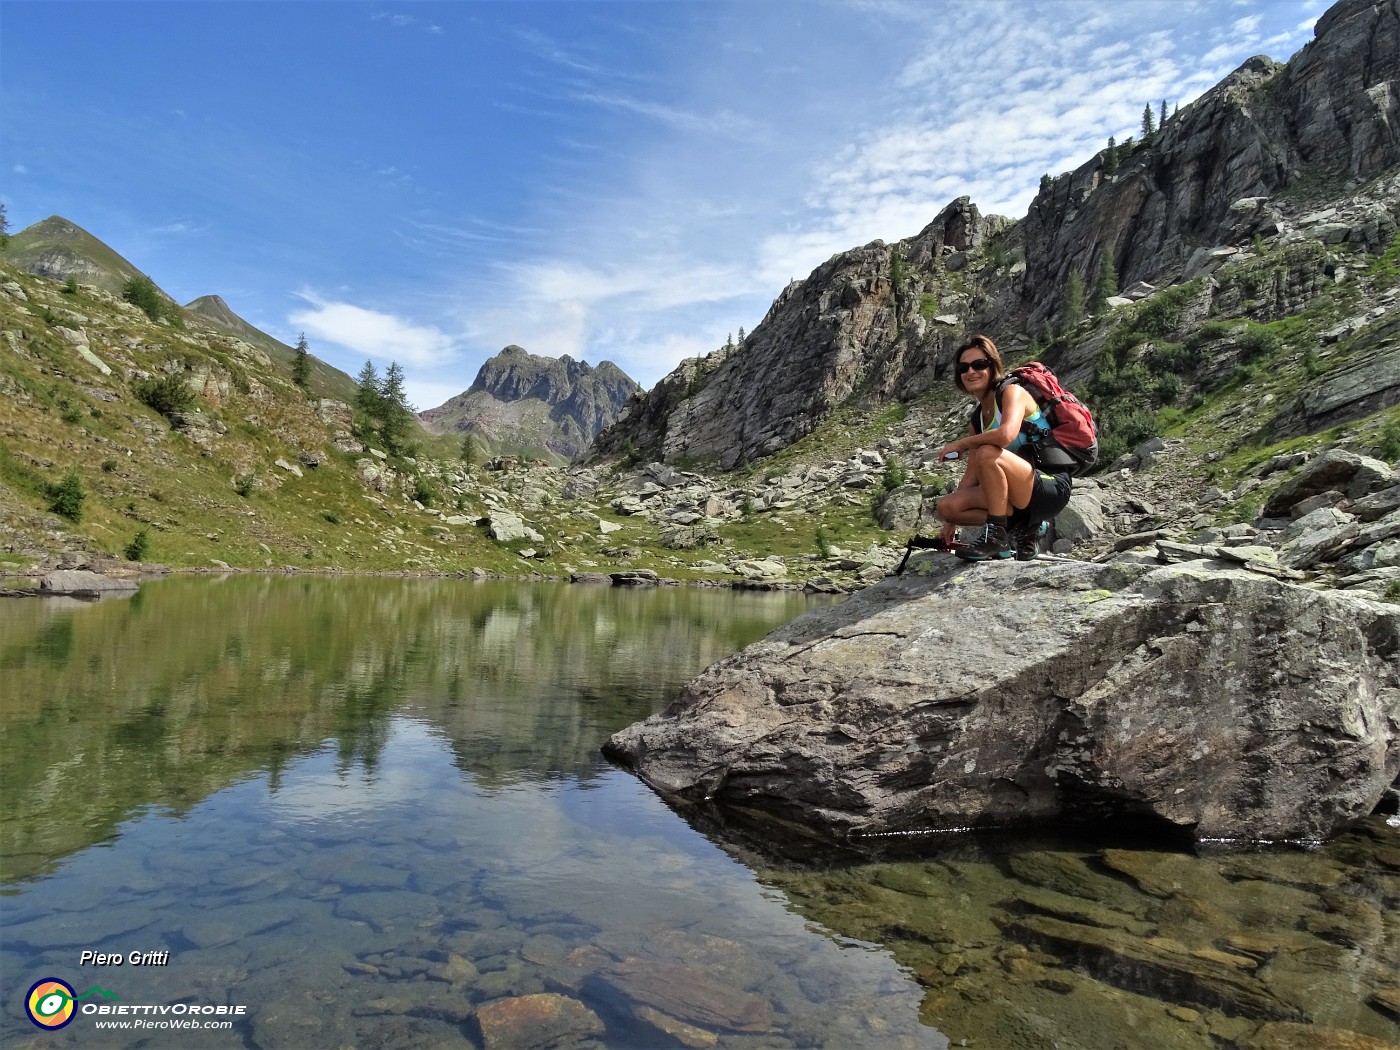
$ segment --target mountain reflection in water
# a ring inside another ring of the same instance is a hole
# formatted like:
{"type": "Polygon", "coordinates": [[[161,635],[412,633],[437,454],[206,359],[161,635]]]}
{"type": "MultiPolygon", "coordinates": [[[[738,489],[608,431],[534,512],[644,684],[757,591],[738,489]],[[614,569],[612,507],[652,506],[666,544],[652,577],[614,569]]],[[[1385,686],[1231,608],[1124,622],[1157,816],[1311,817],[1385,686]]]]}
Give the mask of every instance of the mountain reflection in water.
{"type": "MultiPolygon", "coordinates": [[[[126,1003],[231,1002],[248,1006],[231,1032],[200,1033],[199,1046],[924,1047],[1017,1047],[1256,1047],[1400,1045],[1400,841],[1379,818],[1315,853],[1257,853],[1205,858],[1123,844],[969,838],[941,844],[914,859],[809,852],[796,856],[738,826],[667,806],[597,753],[607,734],[666,705],[690,676],[808,607],[804,596],[687,588],[641,590],[450,580],[241,578],[150,583],[133,600],[80,607],[35,601],[0,603],[0,873],[4,892],[0,965],[12,1005],[0,1024],[5,1046],[49,1045],[23,1015],[19,992],[49,975],[87,989],[97,978],[126,1003]],[[168,967],[77,968],[80,951],[170,950],[168,967]]],[[[189,1046],[188,1032],[99,1032],[79,1015],[83,1046],[189,1046]]]]}

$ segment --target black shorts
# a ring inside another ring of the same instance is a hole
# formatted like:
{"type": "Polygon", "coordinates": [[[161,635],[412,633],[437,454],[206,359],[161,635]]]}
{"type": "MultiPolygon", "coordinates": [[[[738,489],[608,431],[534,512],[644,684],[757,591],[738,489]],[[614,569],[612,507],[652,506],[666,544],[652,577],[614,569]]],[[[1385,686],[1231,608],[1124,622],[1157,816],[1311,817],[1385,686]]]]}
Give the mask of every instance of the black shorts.
{"type": "Polygon", "coordinates": [[[1071,496],[1072,482],[1071,476],[1067,473],[1049,474],[1037,469],[1030,497],[1026,507],[1017,509],[1017,517],[1023,515],[1030,520],[1036,522],[1050,520],[1059,514],[1067,505],[1071,496]]]}

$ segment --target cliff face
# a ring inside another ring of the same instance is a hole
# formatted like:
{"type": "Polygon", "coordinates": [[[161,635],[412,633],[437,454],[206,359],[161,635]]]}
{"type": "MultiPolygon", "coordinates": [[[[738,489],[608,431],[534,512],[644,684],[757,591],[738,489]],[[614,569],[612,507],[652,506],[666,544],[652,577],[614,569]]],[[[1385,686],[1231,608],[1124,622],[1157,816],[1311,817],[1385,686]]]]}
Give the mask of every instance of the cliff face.
{"type": "MultiPolygon", "coordinates": [[[[608,456],[633,447],[671,461],[693,457],[727,469],[777,451],[806,434],[843,402],[860,395],[875,401],[913,396],[945,376],[952,349],[970,332],[985,331],[1015,352],[1059,318],[1072,273],[1091,288],[1104,258],[1112,259],[1120,288],[1147,281],[1159,287],[1208,273],[1219,258],[1203,260],[1200,253],[1277,236],[1297,218],[1344,200],[1352,213],[1348,231],[1313,230],[1319,244],[1348,240],[1348,247],[1378,252],[1393,238],[1400,213],[1393,190],[1380,184],[1400,163],[1400,0],[1341,0],[1318,21],[1314,40],[1285,65],[1260,56],[1250,60],[1143,142],[1100,153],[1072,172],[1045,179],[1026,216],[1016,222],[982,214],[967,197],[954,201],[917,236],[892,246],[878,241],[836,256],[778,296],[763,323],[734,351],[685,362],[599,436],[595,451],[608,456]]],[[[1325,285],[1323,269],[1285,274],[1272,306],[1256,319],[1269,320],[1301,308],[1325,285]]],[[[1079,378],[1092,374],[1091,348],[1053,363],[1079,378]]]]}
{"type": "Polygon", "coordinates": [[[470,388],[442,405],[419,414],[426,427],[436,433],[477,432],[494,448],[543,450],[570,459],[585,450],[599,431],[616,418],[623,405],[639,389],[636,383],[609,361],[594,367],[565,355],[557,359],[532,355],[512,344],[483,364],[470,388]]]}
{"type": "Polygon", "coordinates": [[[616,424],[600,435],[595,448],[605,454],[619,453],[629,445],[654,452],[669,461],[690,458],[713,461],[724,470],[773,453],[801,438],[848,398],[864,393],[880,398],[916,393],[931,375],[930,367],[956,336],[952,316],[940,317],[935,310],[967,307],[967,295],[945,287],[935,293],[926,273],[933,265],[955,267],[1007,221],[996,217],[984,218],[966,196],[953,202],[911,242],[892,247],[880,241],[836,255],[803,281],[789,284],[751,335],[738,347],[684,362],[645,396],[631,403],[616,424]]]}
{"type": "Polygon", "coordinates": [[[1053,315],[1072,270],[1091,283],[1104,254],[1110,251],[1122,286],[1141,280],[1159,283],[1175,280],[1197,247],[1230,244],[1250,237],[1269,222],[1266,208],[1243,209],[1239,202],[1283,194],[1336,196],[1400,165],[1400,0],[1343,0],[1318,20],[1314,39],[1285,66],[1262,56],[1251,59],[1171,121],[1115,171],[1105,150],[1074,171],[1045,183],[1021,224],[1027,268],[1018,303],[1024,322],[1036,325],[1053,315]]]}

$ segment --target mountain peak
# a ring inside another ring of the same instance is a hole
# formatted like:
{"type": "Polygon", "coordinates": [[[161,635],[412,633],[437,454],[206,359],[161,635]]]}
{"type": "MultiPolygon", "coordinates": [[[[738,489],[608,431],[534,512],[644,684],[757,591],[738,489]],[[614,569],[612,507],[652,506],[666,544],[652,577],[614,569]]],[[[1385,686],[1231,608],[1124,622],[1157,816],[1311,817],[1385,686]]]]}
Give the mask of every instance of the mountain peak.
{"type": "Polygon", "coordinates": [[[420,413],[420,417],[434,433],[478,431],[496,447],[545,449],[568,459],[586,450],[594,435],[613,420],[639,386],[612,364],[598,370],[565,354],[557,358],[533,355],[513,343],[483,363],[470,388],[437,408],[420,413]]]}

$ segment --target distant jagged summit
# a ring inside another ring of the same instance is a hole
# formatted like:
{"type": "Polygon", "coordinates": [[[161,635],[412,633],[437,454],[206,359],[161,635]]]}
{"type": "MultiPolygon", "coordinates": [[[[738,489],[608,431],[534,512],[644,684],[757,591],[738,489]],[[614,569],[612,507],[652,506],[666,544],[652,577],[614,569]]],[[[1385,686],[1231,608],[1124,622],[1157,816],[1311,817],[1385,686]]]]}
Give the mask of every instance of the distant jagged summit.
{"type": "Polygon", "coordinates": [[[544,451],[571,459],[587,449],[595,435],[614,420],[640,386],[608,360],[594,367],[565,355],[554,358],[533,355],[513,343],[483,364],[470,388],[442,405],[419,414],[426,427],[434,433],[477,432],[491,449],[512,452],[544,451]]]}

